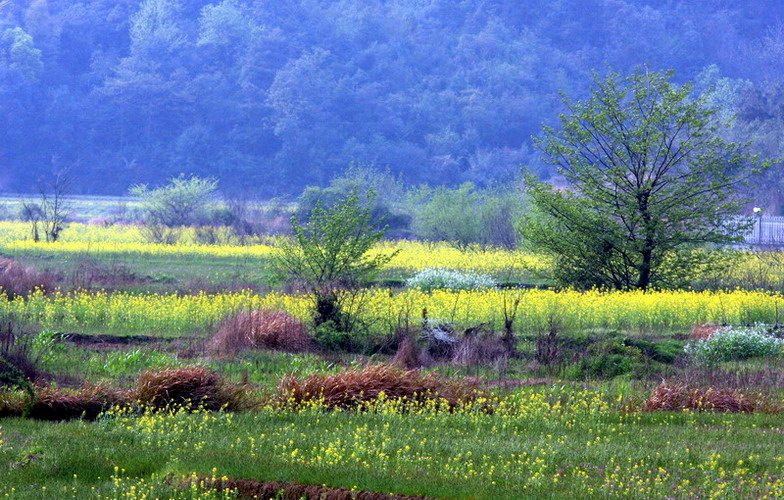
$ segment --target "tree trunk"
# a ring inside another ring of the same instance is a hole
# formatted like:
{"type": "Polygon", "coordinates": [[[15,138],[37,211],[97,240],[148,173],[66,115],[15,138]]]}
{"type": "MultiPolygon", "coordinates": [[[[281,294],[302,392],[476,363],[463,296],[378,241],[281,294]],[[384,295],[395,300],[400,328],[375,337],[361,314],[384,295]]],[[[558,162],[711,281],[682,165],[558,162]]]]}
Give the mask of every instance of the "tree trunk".
{"type": "Polygon", "coordinates": [[[642,253],[642,261],[639,267],[639,275],[636,287],[637,289],[646,290],[650,284],[651,269],[653,249],[650,241],[646,240],[646,246],[642,253]]]}

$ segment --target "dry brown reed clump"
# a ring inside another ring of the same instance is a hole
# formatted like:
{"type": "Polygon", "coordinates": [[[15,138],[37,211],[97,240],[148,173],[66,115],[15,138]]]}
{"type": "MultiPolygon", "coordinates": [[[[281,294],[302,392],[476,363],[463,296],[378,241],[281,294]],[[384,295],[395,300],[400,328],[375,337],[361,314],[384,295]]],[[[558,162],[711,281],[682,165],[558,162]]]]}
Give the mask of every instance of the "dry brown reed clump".
{"type": "Polygon", "coordinates": [[[155,371],[146,371],[140,377],[134,395],[137,403],[159,409],[184,407],[192,410],[200,408],[211,410],[217,410],[221,409],[234,410],[243,408],[246,403],[246,393],[242,387],[232,386],[228,384],[216,373],[204,367],[199,366],[155,371]]]}
{"type": "Polygon", "coordinates": [[[505,344],[502,337],[489,333],[465,335],[460,341],[455,350],[452,358],[452,362],[460,365],[471,366],[475,366],[489,364],[508,357],[508,350],[505,344]]]}
{"type": "Polygon", "coordinates": [[[643,406],[642,411],[711,411],[733,413],[752,413],[758,408],[758,402],[732,389],[720,389],[709,387],[705,388],[691,387],[683,383],[668,383],[664,382],[656,388],[643,406]]]}
{"type": "Polygon", "coordinates": [[[237,353],[244,350],[262,348],[292,352],[305,352],[313,349],[313,342],[307,334],[305,325],[296,318],[287,312],[271,309],[259,309],[261,310],[241,311],[224,321],[217,332],[209,341],[207,347],[209,352],[220,355],[237,353]]]}
{"type": "Polygon", "coordinates": [[[0,289],[11,297],[26,295],[38,287],[44,290],[53,288],[53,281],[51,277],[37,272],[12,259],[0,257],[0,289]]]}
{"type": "Polygon", "coordinates": [[[482,332],[475,329],[468,329],[459,340],[447,346],[441,345],[444,343],[429,339],[424,348],[420,348],[410,336],[405,337],[400,343],[392,360],[394,364],[406,369],[412,369],[430,366],[437,362],[445,364],[452,363],[467,366],[489,365],[509,358],[510,352],[503,338],[490,332],[482,332]]]}
{"type": "Polygon", "coordinates": [[[409,336],[407,336],[401,341],[395,354],[392,360],[393,363],[405,369],[415,369],[426,365],[424,357],[417,346],[415,341],[409,336]]]}
{"type": "Polygon", "coordinates": [[[277,395],[282,403],[296,405],[318,401],[328,407],[337,408],[352,408],[377,399],[382,392],[389,399],[400,399],[419,402],[428,399],[444,399],[452,407],[471,402],[481,394],[475,381],[463,381],[443,379],[433,374],[425,374],[417,370],[405,370],[389,365],[373,365],[357,370],[351,370],[331,375],[312,374],[303,380],[293,376],[287,376],[280,382],[277,395]]]}
{"type": "Polygon", "coordinates": [[[36,398],[29,411],[29,417],[37,420],[58,421],[80,418],[88,420],[94,420],[103,412],[115,406],[127,403],[128,394],[114,389],[104,384],[99,384],[84,387],[77,391],[71,391],[64,389],[52,387],[46,387],[37,391],[36,398]]]}
{"type": "Polygon", "coordinates": [[[702,324],[698,324],[693,326],[689,337],[692,340],[708,340],[712,335],[718,331],[721,327],[712,323],[706,323],[702,324]]]}
{"type": "MultiPolygon", "coordinates": [[[[319,485],[305,485],[301,484],[275,481],[267,482],[226,478],[199,477],[194,480],[198,486],[219,491],[230,490],[236,493],[238,498],[297,500],[305,499],[310,500],[426,500],[428,497],[399,495],[342,489],[319,485]]],[[[188,488],[193,483],[189,482],[184,487],[188,488]]]]}

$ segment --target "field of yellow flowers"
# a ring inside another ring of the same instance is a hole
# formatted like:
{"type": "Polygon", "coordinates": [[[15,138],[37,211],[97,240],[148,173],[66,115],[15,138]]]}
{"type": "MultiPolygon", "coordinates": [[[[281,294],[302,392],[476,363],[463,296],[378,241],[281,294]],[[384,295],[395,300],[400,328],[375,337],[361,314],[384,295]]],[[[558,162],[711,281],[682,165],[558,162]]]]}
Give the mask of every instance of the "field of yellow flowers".
{"type": "MultiPolygon", "coordinates": [[[[406,321],[417,323],[426,308],[428,319],[466,327],[484,323],[501,329],[505,307],[511,313],[514,302],[519,300],[516,328],[532,332],[547,328],[554,320],[569,329],[612,328],[643,332],[668,330],[687,332],[694,324],[709,322],[734,324],[775,323],[784,307],[784,295],[772,293],[744,291],[717,292],[670,291],[648,292],[628,292],[525,290],[437,291],[427,293],[417,289],[394,292],[383,289],[369,289],[359,295],[355,312],[381,333],[389,333],[406,321]]],[[[76,332],[94,331],[175,335],[206,331],[216,327],[227,316],[239,310],[270,307],[287,311],[305,321],[309,319],[311,300],[308,295],[288,295],[280,293],[257,294],[250,291],[197,295],[82,292],[44,294],[39,291],[22,300],[12,300],[0,294],[0,314],[11,314],[15,319],[47,328],[76,332]]]]}
{"type": "MultiPolygon", "coordinates": [[[[213,258],[241,258],[262,259],[270,257],[274,250],[275,238],[252,238],[243,244],[205,245],[197,244],[193,228],[184,228],[181,242],[175,245],[156,244],[146,242],[137,226],[123,225],[102,226],[72,223],[63,234],[62,239],[56,243],[35,242],[30,239],[28,223],[9,221],[0,221],[0,252],[9,255],[52,255],[61,257],[71,255],[92,255],[99,256],[109,254],[120,256],[161,256],[213,258]]],[[[492,249],[484,251],[462,251],[443,243],[428,244],[410,241],[381,243],[373,252],[390,253],[394,251],[400,252],[387,267],[409,271],[415,271],[430,267],[442,267],[500,274],[520,272],[526,270],[545,270],[549,265],[547,260],[527,253],[492,249]]]]}

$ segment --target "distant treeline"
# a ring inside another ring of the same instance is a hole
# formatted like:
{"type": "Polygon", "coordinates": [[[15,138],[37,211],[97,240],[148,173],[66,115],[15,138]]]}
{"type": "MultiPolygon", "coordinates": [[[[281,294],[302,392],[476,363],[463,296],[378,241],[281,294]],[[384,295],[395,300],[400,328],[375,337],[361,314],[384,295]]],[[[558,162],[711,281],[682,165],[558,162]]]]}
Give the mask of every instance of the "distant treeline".
{"type": "MultiPolygon", "coordinates": [[[[305,185],[324,185],[352,164],[386,168],[409,183],[452,184],[512,179],[524,163],[545,175],[549,171],[539,162],[531,141],[544,123],[554,124],[561,109],[559,90],[574,98],[586,94],[592,69],[626,71],[642,63],[653,69],[675,68],[678,81],[694,80],[726,117],[738,115],[734,133],[754,141],[765,155],[780,155],[784,96],[779,87],[784,71],[784,4],[761,0],[731,2],[724,0],[549,0],[529,3],[516,0],[256,0],[79,0],[0,0],[0,190],[31,191],[39,177],[62,167],[71,167],[77,192],[119,194],[135,183],[160,184],[181,173],[218,177],[223,190],[250,191],[261,197],[299,193],[305,185]]],[[[764,187],[771,205],[777,205],[780,173],[772,171],[764,187]]]]}

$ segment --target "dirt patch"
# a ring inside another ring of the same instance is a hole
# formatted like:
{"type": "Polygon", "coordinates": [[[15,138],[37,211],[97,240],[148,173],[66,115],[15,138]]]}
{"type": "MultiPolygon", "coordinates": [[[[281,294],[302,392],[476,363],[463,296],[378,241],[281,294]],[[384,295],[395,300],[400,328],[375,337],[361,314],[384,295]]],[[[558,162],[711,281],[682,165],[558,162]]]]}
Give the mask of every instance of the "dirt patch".
{"type": "Polygon", "coordinates": [[[126,336],[103,334],[94,334],[64,333],[59,336],[61,340],[71,342],[80,345],[111,344],[109,345],[130,345],[179,342],[192,341],[197,341],[196,337],[175,337],[171,338],[143,335],[130,335],[126,336]]]}
{"type": "Polygon", "coordinates": [[[144,335],[130,335],[126,336],[103,334],[93,334],[61,333],[58,338],[64,342],[69,342],[80,347],[97,351],[114,350],[119,350],[142,346],[154,350],[177,353],[180,358],[191,359],[203,355],[203,349],[204,339],[197,337],[173,337],[169,338],[144,335]]]}
{"type": "Polygon", "coordinates": [[[239,498],[295,500],[305,499],[319,500],[323,499],[334,500],[428,500],[429,497],[415,496],[394,495],[364,491],[356,491],[317,485],[307,485],[275,481],[269,482],[235,479],[214,479],[210,477],[201,477],[196,480],[200,486],[221,491],[228,489],[236,492],[239,498]]]}

